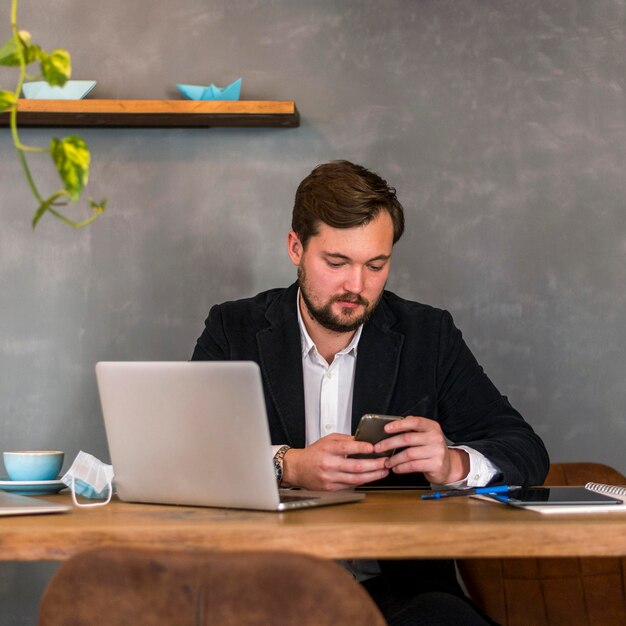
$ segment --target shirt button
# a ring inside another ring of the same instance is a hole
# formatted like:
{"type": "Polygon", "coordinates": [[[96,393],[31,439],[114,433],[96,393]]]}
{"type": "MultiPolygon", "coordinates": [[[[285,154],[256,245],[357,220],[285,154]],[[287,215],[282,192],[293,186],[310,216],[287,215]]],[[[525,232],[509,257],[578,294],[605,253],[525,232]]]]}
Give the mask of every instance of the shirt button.
{"type": "Polygon", "coordinates": [[[330,424],[326,424],[324,427],[324,430],[327,432],[329,432],[331,429],[332,428],[330,424]]]}
{"type": "Polygon", "coordinates": [[[332,372],[331,374],[330,372],[326,374],[326,378],[330,380],[331,378],[332,380],[332,372]]]}
{"type": "Polygon", "coordinates": [[[480,478],[480,474],[475,474],[474,479],[474,480],[478,480],[480,478]]]}

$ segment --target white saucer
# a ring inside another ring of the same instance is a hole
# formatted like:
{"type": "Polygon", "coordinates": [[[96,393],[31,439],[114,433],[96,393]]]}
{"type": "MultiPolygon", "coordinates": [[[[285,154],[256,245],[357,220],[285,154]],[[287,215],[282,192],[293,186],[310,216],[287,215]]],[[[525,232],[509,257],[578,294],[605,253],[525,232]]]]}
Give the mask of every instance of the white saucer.
{"type": "Polygon", "coordinates": [[[24,495],[45,495],[57,493],[67,486],[60,480],[32,481],[16,481],[10,480],[6,477],[0,478],[0,489],[17,494],[24,495]]]}

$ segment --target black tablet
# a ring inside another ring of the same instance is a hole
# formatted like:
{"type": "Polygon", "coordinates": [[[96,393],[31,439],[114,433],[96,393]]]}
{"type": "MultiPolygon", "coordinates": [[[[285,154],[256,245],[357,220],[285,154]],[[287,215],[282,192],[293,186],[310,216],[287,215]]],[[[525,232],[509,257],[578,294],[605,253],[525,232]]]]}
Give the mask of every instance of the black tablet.
{"type": "Polygon", "coordinates": [[[581,487],[530,487],[515,489],[503,494],[490,494],[489,497],[499,501],[518,506],[559,505],[593,505],[622,504],[621,500],[581,487]]]}

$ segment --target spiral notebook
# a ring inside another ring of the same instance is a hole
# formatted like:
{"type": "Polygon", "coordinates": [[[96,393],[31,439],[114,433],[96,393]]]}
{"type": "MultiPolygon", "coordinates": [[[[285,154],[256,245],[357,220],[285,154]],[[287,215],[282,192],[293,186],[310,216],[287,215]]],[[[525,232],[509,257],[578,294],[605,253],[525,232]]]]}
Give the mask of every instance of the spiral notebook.
{"type": "Polygon", "coordinates": [[[591,482],[585,483],[585,488],[592,491],[620,499],[621,499],[626,507],[626,486],[620,486],[597,483],[591,482]]]}

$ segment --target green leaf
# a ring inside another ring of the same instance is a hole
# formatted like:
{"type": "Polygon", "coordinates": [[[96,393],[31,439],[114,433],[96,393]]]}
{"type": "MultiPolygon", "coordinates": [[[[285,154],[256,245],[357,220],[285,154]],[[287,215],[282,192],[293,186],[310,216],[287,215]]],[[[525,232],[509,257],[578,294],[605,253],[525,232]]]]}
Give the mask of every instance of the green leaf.
{"type": "Polygon", "coordinates": [[[66,190],[62,190],[54,193],[45,200],[42,200],[33,218],[32,223],[32,227],[34,230],[40,220],[47,211],[52,211],[51,207],[57,203],[58,199],[63,197],[67,195],[66,190]]]}
{"type": "Polygon", "coordinates": [[[20,62],[19,55],[17,51],[17,47],[12,36],[11,38],[4,43],[0,49],[0,65],[9,66],[19,66],[20,62]]]}
{"type": "Polygon", "coordinates": [[[51,140],[50,151],[56,167],[64,184],[65,188],[75,202],[79,197],[88,180],[90,160],[90,153],[86,144],[81,137],[74,135],[70,135],[61,140],[54,138],[51,140]]]}
{"type": "Polygon", "coordinates": [[[107,200],[108,199],[104,198],[98,202],[95,201],[91,198],[89,198],[89,203],[93,211],[98,214],[102,214],[106,208],[107,200]]]}
{"type": "Polygon", "coordinates": [[[31,41],[32,39],[31,35],[29,31],[21,30],[19,31],[18,32],[18,36],[23,45],[27,47],[31,45],[31,41]]]}
{"type": "Polygon", "coordinates": [[[17,100],[13,92],[4,90],[0,90],[0,112],[6,111],[12,108],[16,104],[17,100]]]}
{"type": "Polygon", "coordinates": [[[34,44],[25,49],[25,64],[28,65],[38,59],[41,55],[43,51],[41,49],[37,44],[34,44]]]}
{"type": "Polygon", "coordinates": [[[40,64],[42,73],[45,80],[52,86],[64,86],[71,75],[71,61],[69,53],[66,50],[58,49],[49,54],[43,51],[39,51],[40,64]]]}
{"type": "MultiPolygon", "coordinates": [[[[20,59],[19,50],[15,43],[15,40],[12,36],[0,49],[0,65],[11,66],[20,66],[20,59]]],[[[19,31],[18,36],[21,43],[26,66],[37,59],[41,53],[40,47],[35,44],[31,44],[31,34],[27,31],[19,31]]]]}
{"type": "Polygon", "coordinates": [[[39,45],[35,44],[31,44],[31,38],[30,34],[26,31],[20,31],[19,36],[23,47],[25,64],[28,65],[36,60],[40,57],[42,51],[39,45]]]}
{"type": "Polygon", "coordinates": [[[32,223],[32,228],[35,229],[38,223],[50,206],[45,202],[40,204],[33,218],[32,223]]]}

